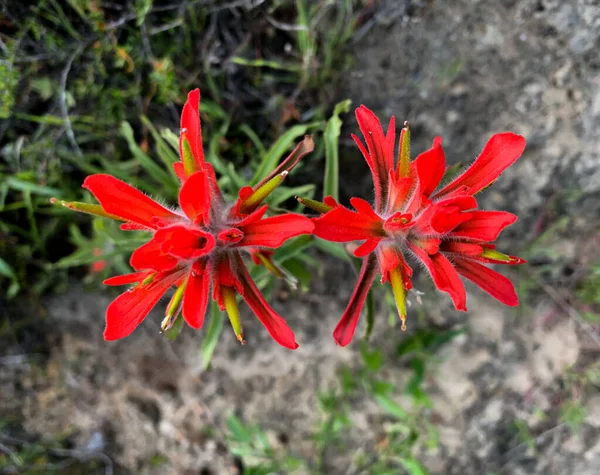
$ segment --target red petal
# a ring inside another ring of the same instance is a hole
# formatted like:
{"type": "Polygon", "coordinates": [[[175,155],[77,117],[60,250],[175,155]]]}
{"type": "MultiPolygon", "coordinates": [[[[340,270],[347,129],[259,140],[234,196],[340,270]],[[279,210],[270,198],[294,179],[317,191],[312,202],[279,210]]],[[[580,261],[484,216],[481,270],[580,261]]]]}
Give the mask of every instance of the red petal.
{"type": "Polygon", "coordinates": [[[254,283],[241,258],[238,253],[236,257],[237,265],[240,275],[243,292],[242,296],[252,310],[267,330],[274,340],[284,347],[291,349],[295,349],[299,346],[296,342],[294,334],[282,317],[276,313],[266,301],[254,283]]]}
{"type": "Polygon", "coordinates": [[[377,215],[365,214],[354,212],[342,206],[339,206],[319,217],[312,219],[315,225],[314,234],[319,237],[334,242],[345,242],[357,240],[363,240],[382,237],[384,233],[382,228],[383,224],[383,220],[377,215]]]}
{"type": "Polygon", "coordinates": [[[485,146],[482,152],[472,165],[462,174],[456,178],[439,192],[436,194],[439,196],[465,189],[470,194],[474,194],[482,190],[496,180],[504,170],[513,164],[522,154],[526,145],[525,140],[522,136],[510,132],[493,135],[485,146]]]}
{"type": "MultiPolygon", "coordinates": [[[[389,173],[394,164],[393,148],[395,135],[395,127],[393,132],[388,126],[388,137],[385,136],[380,122],[374,113],[362,104],[355,112],[356,118],[368,148],[368,154],[358,138],[353,135],[354,139],[366,160],[372,172],[375,189],[376,199],[376,209],[381,210],[387,198],[389,173]]],[[[395,126],[393,117],[390,121],[390,125],[395,126]]]]}
{"type": "Polygon", "coordinates": [[[481,245],[473,243],[452,241],[444,241],[441,247],[442,251],[451,253],[456,254],[461,254],[465,256],[470,256],[477,257],[481,255],[483,251],[483,247],[481,245]]]}
{"type": "Polygon", "coordinates": [[[216,241],[213,235],[194,227],[188,227],[181,225],[176,225],[159,229],[155,234],[154,241],[159,244],[158,248],[162,254],[168,254],[173,257],[186,260],[199,258],[208,254],[215,248],[216,241]]]}
{"type": "Polygon", "coordinates": [[[408,197],[414,181],[412,177],[406,177],[397,179],[393,170],[390,170],[389,184],[388,213],[399,210],[404,208],[405,203],[408,197]]]}
{"type": "Polygon", "coordinates": [[[103,281],[103,284],[111,286],[116,286],[125,285],[142,282],[142,281],[153,272],[150,271],[146,271],[142,272],[138,272],[122,275],[112,277],[107,279],[103,281]]]}
{"type": "Polygon", "coordinates": [[[239,242],[238,246],[260,246],[272,248],[280,247],[285,241],[293,237],[303,234],[310,234],[314,228],[313,222],[305,216],[290,213],[281,215],[262,219],[240,227],[238,223],[238,227],[244,234],[244,238],[239,242]]]}
{"type": "Polygon", "coordinates": [[[378,239],[368,239],[354,251],[355,257],[361,258],[366,256],[372,252],[376,249],[381,239],[377,238],[378,239]]]}
{"type": "Polygon", "coordinates": [[[373,220],[378,221],[382,220],[379,215],[375,212],[369,203],[365,200],[361,198],[354,197],[350,199],[351,205],[355,208],[357,212],[373,220]]]}
{"type": "Polygon", "coordinates": [[[208,175],[203,169],[190,175],[183,185],[179,193],[179,203],[181,208],[188,218],[198,224],[208,224],[210,219],[210,203],[211,193],[208,175]]]}
{"type": "Polygon", "coordinates": [[[135,270],[150,269],[158,271],[165,271],[173,269],[178,264],[178,259],[165,253],[161,249],[161,243],[155,239],[154,239],[136,249],[132,254],[130,258],[130,264],[135,270]]]}
{"type": "Polygon", "coordinates": [[[467,259],[455,258],[454,262],[458,272],[466,278],[472,281],[482,289],[501,302],[508,306],[517,306],[519,302],[511,281],[497,272],[481,264],[467,259]]]}
{"type": "Polygon", "coordinates": [[[181,162],[177,162],[173,163],[173,168],[177,176],[181,181],[181,182],[185,182],[187,180],[187,176],[186,176],[183,162],[179,161],[181,162]]]}
{"type": "Polygon", "coordinates": [[[445,207],[444,209],[434,215],[431,220],[431,227],[437,234],[445,234],[451,231],[462,223],[468,221],[471,217],[471,212],[461,212],[458,207],[445,207]]]}
{"type": "Polygon", "coordinates": [[[150,198],[140,191],[132,187],[126,183],[112,176],[104,174],[97,174],[86,177],[82,188],[88,189],[98,200],[104,210],[108,213],[113,214],[122,218],[152,228],[156,227],[150,223],[153,217],[165,217],[181,219],[180,217],[162,206],[150,198]]]}
{"type": "Polygon", "coordinates": [[[456,270],[448,259],[439,252],[430,256],[422,249],[409,241],[408,243],[409,247],[415,254],[425,265],[429,271],[436,286],[439,290],[446,292],[450,295],[457,310],[466,311],[466,293],[465,288],[456,270]]]}
{"type": "Polygon", "coordinates": [[[147,285],[135,287],[118,296],[108,307],[106,313],[106,327],[104,333],[105,340],[114,340],[126,337],[139,325],[168,289],[182,276],[182,272],[175,272],[168,274],[164,274],[157,276],[153,282],[147,285]]]}
{"type": "Polygon", "coordinates": [[[363,261],[357,283],[348,305],[333,333],[333,337],[338,345],[345,346],[352,340],[365,300],[373,282],[376,272],[376,257],[372,254],[363,261]]]}
{"type": "Polygon", "coordinates": [[[240,221],[236,223],[231,225],[239,228],[261,220],[266,213],[268,209],[268,205],[263,205],[250,214],[245,217],[240,221]]]}
{"type": "Polygon", "coordinates": [[[387,244],[383,244],[377,248],[377,256],[381,277],[381,282],[382,284],[386,283],[389,278],[389,272],[399,266],[402,266],[402,273],[405,278],[405,288],[407,289],[411,288],[410,279],[413,273],[412,269],[407,264],[401,252],[393,245],[387,244]]]}
{"type": "Polygon", "coordinates": [[[441,137],[436,137],[433,142],[432,148],[427,151],[422,153],[415,159],[414,163],[421,186],[421,193],[428,197],[436,189],[444,175],[445,167],[445,156],[441,145],[442,141],[441,137]]]}
{"type": "Polygon", "coordinates": [[[479,241],[494,241],[504,228],[512,224],[517,220],[517,216],[511,213],[502,211],[473,211],[469,220],[459,225],[452,233],[452,238],[466,238],[479,241]]]}
{"type": "Polygon", "coordinates": [[[195,262],[189,276],[183,300],[183,317],[189,326],[196,329],[200,329],[203,324],[207,308],[210,288],[210,273],[206,268],[206,262],[200,260],[195,262]]]}
{"type": "MultiPolygon", "coordinates": [[[[237,257],[231,253],[224,253],[214,265],[213,276],[213,300],[217,301],[219,307],[222,311],[225,310],[225,306],[221,290],[221,287],[230,287],[235,289],[240,295],[243,294],[244,290],[239,278],[237,267],[234,270],[231,257],[237,257]]],[[[243,266],[243,263],[240,256],[239,260],[243,266]]]]}
{"type": "Polygon", "coordinates": [[[189,142],[192,153],[198,168],[201,168],[204,162],[204,156],[202,147],[201,126],[199,111],[200,92],[199,89],[193,89],[189,94],[182,111],[180,127],[181,127],[180,136],[180,153],[183,158],[183,139],[186,138],[189,142]]]}

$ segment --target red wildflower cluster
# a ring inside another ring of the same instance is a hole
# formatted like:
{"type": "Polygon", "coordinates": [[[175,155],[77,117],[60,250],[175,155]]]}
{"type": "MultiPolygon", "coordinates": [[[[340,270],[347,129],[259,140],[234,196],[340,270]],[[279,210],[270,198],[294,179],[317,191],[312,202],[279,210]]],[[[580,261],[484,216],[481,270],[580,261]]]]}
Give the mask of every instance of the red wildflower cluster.
{"type": "Polygon", "coordinates": [[[170,328],[180,313],[190,327],[201,328],[204,319],[212,286],[212,297],[228,314],[237,337],[244,342],[235,295],[241,295],[275,340],[283,346],[293,349],[298,347],[293,333],[282,318],[271,308],[255,285],[242,259],[242,251],[250,252],[256,260],[270,264],[270,252],[262,248],[278,248],[288,239],[303,234],[310,234],[315,225],[305,216],[290,213],[266,217],[267,207],[261,203],[284,179],[301,157],[313,149],[312,138],[307,137],[277,169],[254,188],[243,187],[235,204],[227,204],[222,197],[212,166],[204,160],[199,112],[200,91],[196,89],[189,94],[181,116],[180,150],[181,160],[173,165],[182,185],[179,194],[179,209],[167,208],[124,182],[109,175],[99,174],[86,177],[83,186],[99,200],[99,205],[63,202],[69,208],[125,221],[120,227],[125,230],[143,230],[151,233],[151,239],[132,253],[130,264],[136,272],[108,279],[104,283],[108,285],[134,285],[110,304],[106,313],[105,339],[114,340],[128,336],[142,321],[164,294],[174,285],[176,290],[167,308],[163,329],[170,328]]]}
{"type": "Polygon", "coordinates": [[[404,329],[406,317],[406,291],[411,289],[412,269],[406,261],[407,256],[422,264],[429,272],[437,288],[449,294],[458,310],[466,310],[466,292],[460,276],[467,278],[504,304],[514,306],[519,302],[511,282],[484,264],[522,264],[525,260],[498,252],[492,243],[503,229],[516,221],[517,217],[507,211],[479,211],[475,195],[493,183],[503,171],[517,160],[524,150],[525,140],[514,132],[493,135],[475,162],[461,174],[443,186],[446,165],[440,137],[435,138],[431,149],[410,160],[410,132],[407,123],[400,135],[398,159],[395,164],[395,121],[392,117],[385,135],[377,117],[363,105],[356,110],[356,116],[367,145],[353,137],[371,169],[375,188],[375,206],[360,198],[351,198],[352,211],[328,196],[323,203],[300,198],[301,202],[322,214],[312,219],[289,213],[266,217],[267,205],[262,204],[300,160],[315,147],[308,135],[275,170],[255,187],[243,187],[236,202],[227,204],[219,189],[213,167],[204,160],[199,112],[200,91],[190,92],[182,112],[179,148],[181,160],[173,165],[182,184],[178,196],[179,208],[173,209],[163,206],[128,184],[110,175],[100,174],[89,176],[83,184],[100,203],[60,202],[68,208],[123,221],[122,230],[142,230],[151,233],[150,240],[132,253],[130,264],[136,272],[107,279],[106,285],[133,285],[109,305],[106,314],[105,339],[114,340],[128,336],[172,286],[176,289],[167,307],[163,330],[171,327],[180,315],[193,329],[202,327],[212,287],[212,297],[228,315],[237,338],[243,342],[236,294],[244,299],[272,336],[282,346],[293,349],[298,347],[293,333],[282,318],[269,306],[251,278],[242,257],[247,252],[255,264],[263,265],[278,277],[284,275],[272,260],[273,250],[292,237],[312,233],[321,238],[336,242],[363,241],[353,254],[364,259],[357,284],[350,301],[334,332],[335,341],[343,346],[351,342],[364,302],[376,275],[380,272],[382,283],[390,282],[404,329]]]}
{"type": "Polygon", "coordinates": [[[398,160],[395,166],[395,118],[391,118],[386,135],[375,114],[362,105],[356,111],[356,116],[367,147],[355,136],[353,137],[371,169],[375,188],[375,206],[360,198],[350,198],[352,210],[338,204],[329,196],[323,203],[300,200],[324,214],[314,219],[316,236],[335,242],[363,241],[353,254],[364,259],[357,284],[348,306],[334,332],[335,341],[343,346],[351,342],[366,296],[378,271],[383,283],[390,282],[403,326],[406,318],[405,291],[411,289],[412,270],[405,259],[409,256],[427,268],[437,288],[449,294],[458,310],[466,310],[466,293],[460,275],[472,281],[495,298],[511,307],[519,304],[511,281],[483,264],[519,264],[525,261],[517,257],[499,253],[492,243],[503,229],[516,221],[517,217],[509,212],[478,210],[475,195],[493,183],[503,171],[518,159],[525,147],[525,138],[513,133],[503,133],[492,136],[477,159],[468,169],[444,186],[440,187],[446,168],[441,138],[435,137],[432,148],[410,162],[410,132],[407,124],[401,133],[398,160]]]}

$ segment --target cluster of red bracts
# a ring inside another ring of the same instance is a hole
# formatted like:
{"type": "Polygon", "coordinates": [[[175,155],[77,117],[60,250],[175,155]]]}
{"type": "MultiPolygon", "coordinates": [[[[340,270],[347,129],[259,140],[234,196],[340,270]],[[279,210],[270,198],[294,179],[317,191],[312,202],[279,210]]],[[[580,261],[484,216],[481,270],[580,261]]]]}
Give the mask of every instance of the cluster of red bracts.
{"type": "Polygon", "coordinates": [[[498,252],[491,243],[504,228],[516,221],[516,216],[506,212],[478,210],[474,195],[489,185],[521,155],[526,141],[513,133],[498,134],[492,137],[475,163],[462,174],[436,192],[446,169],[441,139],[435,138],[433,148],[410,161],[410,133],[407,126],[402,130],[398,163],[394,168],[395,129],[393,117],[385,135],[376,116],[363,105],[355,112],[368,148],[354,137],[372,171],[375,187],[375,208],[360,198],[350,199],[354,211],[340,205],[328,196],[323,203],[299,198],[301,202],[322,214],[314,219],[290,213],[266,217],[268,206],[261,204],[303,157],[314,149],[312,138],[307,136],[272,173],[256,186],[243,188],[234,204],[227,204],[221,195],[212,166],[204,160],[199,112],[200,92],[196,89],[189,94],[181,116],[180,151],[181,161],[173,165],[181,183],[178,210],[164,207],[138,190],[109,175],[100,174],[87,177],[83,186],[95,196],[99,203],[60,202],[68,208],[123,221],[121,229],[149,231],[151,239],[132,253],[130,263],[135,272],[105,280],[106,285],[133,285],[109,305],[106,314],[105,339],[114,340],[128,336],[170,288],[176,286],[162,323],[163,330],[171,327],[180,315],[191,328],[202,327],[212,287],[212,297],[228,315],[237,338],[244,342],[236,296],[240,294],[278,344],[291,349],[298,348],[293,332],[265,300],[253,281],[242,258],[244,251],[279,277],[283,274],[272,260],[272,250],[295,236],[312,233],[321,238],[337,242],[363,241],[354,254],[364,259],[357,285],[350,302],[334,333],[335,342],[343,346],[351,341],[365,299],[377,272],[381,273],[383,283],[390,281],[403,325],[406,317],[405,294],[410,287],[412,271],[405,259],[406,254],[423,263],[429,271],[437,288],[450,294],[457,309],[466,310],[466,293],[458,274],[471,280],[506,305],[517,305],[518,300],[509,280],[482,264],[488,263],[517,264],[525,261],[498,252]]]}

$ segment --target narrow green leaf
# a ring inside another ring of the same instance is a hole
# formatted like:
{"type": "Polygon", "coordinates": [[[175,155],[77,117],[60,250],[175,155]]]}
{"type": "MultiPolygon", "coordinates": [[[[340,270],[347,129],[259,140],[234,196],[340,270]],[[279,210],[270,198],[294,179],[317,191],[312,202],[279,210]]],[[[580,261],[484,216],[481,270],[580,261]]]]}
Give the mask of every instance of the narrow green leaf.
{"type": "Polygon", "coordinates": [[[351,261],[351,257],[346,251],[343,246],[338,243],[331,242],[320,239],[315,239],[316,246],[325,252],[342,260],[351,261]]]}
{"type": "Polygon", "coordinates": [[[13,189],[19,191],[45,196],[59,196],[61,193],[61,191],[55,188],[39,185],[14,177],[8,177],[5,182],[8,187],[13,189]]]}
{"type": "Polygon", "coordinates": [[[294,126],[281,135],[277,140],[270,148],[264,156],[258,168],[251,181],[252,186],[260,182],[262,178],[266,176],[271,170],[275,168],[284,155],[295,142],[299,138],[308,132],[306,131],[322,126],[322,121],[318,121],[307,124],[294,126]]]}
{"type": "MultiPolygon", "coordinates": [[[[163,163],[170,174],[173,180],[178,181],[178,179],[173,168],[173,163],[179,161],[179,157],[178,155],[165,140],[152,123],[146,116],[142,116],[141,119],[142,123],[148,128],[156,144],[156,150],[159,158],[163,163]]],[[[178,136],[177,139],[177,147],[174,149],[178,151],[178,136]]]]}
{"type": "Polygon", "coordinates": [[[408,413],[397,403],[389,397],[383,394],[378,394],[374,396],[376,400],[382,409],[391,415],[397,418],[397,419],[404,420],[408,419],[408,413]]]}
{"type": "Polygon", "coordinates": [[[410,475],[428,475],[428,473],[424,467],[414,458],[410,458],[408,459],[402,459],[401,462],[404,467],[410,475]]]}
{"type": "Polygon", "coordinates": [[[8,278],[12,279],[16,279],[16,276],[12,268],[5,260],[0,257],[0,275],[2,275],[8,278]]]}
{"type": "Polygon", "coordinates": [[[339,103],[335,106],[333,114],[328,122],[324,133],[325,151],[325,164],[324,187],[323,196],[331,196],[337,200],[339,199],[339,137],[342,125],[342,121],[339,116],[342,113],[348,113],[352,101],[348,99],[339,103]]]}
{"type": "Polygon", "coordinates": [[[201,344],[201,352],[203,360],[203,368],[205,372],[209,368],[212,358],[215,349],[223,328],[224,317],[218,306],[215,302],[211,302],[210,317],[210,324],[206,335],[201,344]]]}
{"type": "Polygon", "coordinates": [[[160,167],[145,153],[144,153],[135,140],[131,126],[128,122],[125,121],[121,123],[120,130],[121,134],[127,142],[130,150],[134,157],[152,178],[172,191],[178,186],[173,177],[171,176],[160,167]]]}
{"type": "Polygon", "coordinates": [[[243,124],[239,126],[239,130],[245,134],[252,142],[256,148],[260,156],[264,156],[266,154],[266,150],[262,142],[254,130],[247,124],[243,124]]]}

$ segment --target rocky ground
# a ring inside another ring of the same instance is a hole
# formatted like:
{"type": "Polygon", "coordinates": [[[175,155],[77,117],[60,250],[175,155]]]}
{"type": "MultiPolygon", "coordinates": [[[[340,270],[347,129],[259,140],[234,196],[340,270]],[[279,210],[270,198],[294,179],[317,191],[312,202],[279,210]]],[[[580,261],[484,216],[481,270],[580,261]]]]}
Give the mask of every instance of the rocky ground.
{"type": "MultiPolygon", "coordinates": [[[[424,386],[434,403],[432,415],[440,434],[439,447],[421,452],[420,457],[432,474],[600,474],[600,400],[589,372],[600,352],[600,326],[584,321],[571,298],[580,274],[597,259],[600,243],[598,232],[600,201],[600,9],[594,0],[552,1],[463,1],[389,1],[359,31],[353,43],[357,64],[346,80],[346,95],[383,115],[411,120],[416,152],[428,147],[434,135],[442,135],[449,161],[471,161],[492,133],[508,129],[523,134],[529,142],[524,156],[482,199],[487,207],[513,210],[521,219],[499,242],[501,248],[534,257],[524,270],[511,276],[519,285],[523,305],[517,310],[507,309],[472,287],[466,315],[453,311],[445,296],[427,293],[426,324],[448,327],[467,323],[470,330],[439,350],[424,386]],[[570,400],[584,408],[582,426],[573,432],[561,411],[570,400]],[[541,249],[529,244],[563,216],[569,219],[541,249]],[[526,422],[531,440],[515,432],[516,419],[526,422]]],[[[238,469],[218,428],[229,411],[263,426],[274,441],[310,458],[311,434],[318,416],[316,392],[336,384],[336,367],[357,364],[357,344],[342,350],[334,346],[330,333],[353,287],[354,274],[350,267],[334,264],[327,275],[314,281],[311,293],[274,302],[296,331],[301,348],[292,353],[277,347],[250,315],[245,319],[249,345],[240,348],[230,331],[225,331],[215,354],[212,371],[204,372],[198,346],[202,336],[186,330],[176,342],[168,342],[158,333],[159,314],[152,316],[127,340],[109,344],[102,341],[103,313],[110,300],[106,293],[90,294],[79,288],[45,301],[48,355],[37,359],[3,359],[0,365],[0,410],[24,418],[26,432],[48,436],[70,432],[78,455],[106,453],[119,473],[237,473],[238,469]],[[151,461],[161,454],[169,461],[153,468],[151,461]]],[[[334,456],[329,474],[346,474],[353,454],[378,431],[375,408],[358,403],[352,447],[334,456]]],[[[390,330],[381,314],[373,336],[373,344],[386,350],[389,380],[401,384],[408,371],[392,359],[394,344],[412,333],[416,322],[405,336],[397,327],[390,330]]],[[[345,191],[370,196],[366,167],[350,148],[342,155],[342,183],[354,183],[345,191]]]]}

